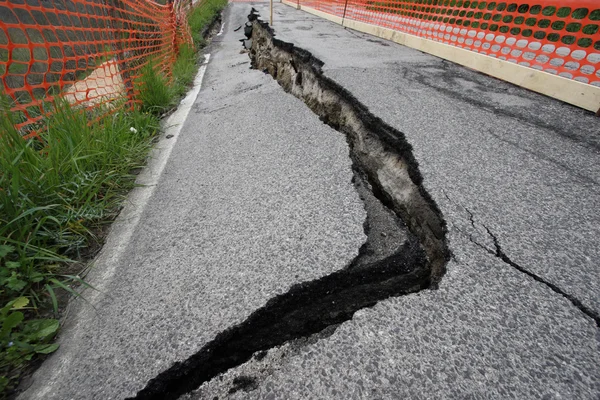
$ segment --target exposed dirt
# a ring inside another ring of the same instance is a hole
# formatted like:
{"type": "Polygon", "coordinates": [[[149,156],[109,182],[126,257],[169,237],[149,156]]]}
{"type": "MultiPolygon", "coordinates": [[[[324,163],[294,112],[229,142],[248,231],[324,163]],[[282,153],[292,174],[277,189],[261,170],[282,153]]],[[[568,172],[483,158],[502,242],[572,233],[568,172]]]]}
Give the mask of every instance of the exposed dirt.
{"type": "MultiPolygon", "coordinates": [[[[176,399],[226,371],[236,367],[274,347],[336,328],[341,323],[350,319],[356,311],[393,296],[400,296],[433,287],[441,280],[450,253],[446,245],[446,225],[438,208],[422,185],[422,179],[410,145],[406,141],[404,135],[374,116],[346,90],[324,76],[321,71],[322,63],[308,52],[273,38],[273,33],[265,23],[253,19],[251,39],[242,41],[249,49],[253,67],[273,76],[285,90],[299,98],[326,123],[347,136],[355,175],[354,183],[367,211],[367,219],[364,226],[368,239],[355,259],[344,269],[318,279],[293,286],[288,292],[271,299],[243,322],[220,333],[195,354],[161,373],[136,395],[134,399],[176,399]],[[403,220],[411,232],[405,235],[403,220]]],[[[256,383],[255,377],[246,377],[233,385],[232,392],[252,388],[256,383]]]]}
{"type": "Polygon", "coordinates": [[[401,218],[408,227],[418,238],[426,252],[431,266],[432,282],[437,283],[442,278],[449,253],[446,244],[446,226],[439,209],[422,185],[422,178],[410,145],[403,134],[374,115],[348,91],[324,75],[322,69],[323,63],[308,52],[293,45],[274,38],[271,28],[263,21],[254,21],[250,55],[253,67],[273,76],[285,90],[304,101],[306,105],[326,123],[346,135],[355,166],[366,175],[375,195],[401,218]]]}

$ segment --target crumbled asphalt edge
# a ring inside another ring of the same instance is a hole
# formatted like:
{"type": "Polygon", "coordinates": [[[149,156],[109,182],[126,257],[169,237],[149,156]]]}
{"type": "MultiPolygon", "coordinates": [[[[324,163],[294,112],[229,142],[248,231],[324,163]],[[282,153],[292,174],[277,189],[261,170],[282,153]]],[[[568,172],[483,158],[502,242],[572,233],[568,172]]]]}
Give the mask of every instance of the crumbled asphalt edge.
{"type": "Polygon", "coordinates": [[[222,11],[213,16],[212,20],[204,28],[201,33],[201,37],[205,39],[210,39],[214,37],[219,31],[221,27],[222,23],[222,11]]]}
{"type": "Polygon", "coordinates": [[[367,268],[374,262],[382,260],[392,255],[399,250],[402,245],[407,241],[407,235],[415,236],[408,232],[406,226],[401,219],[381,202],[373,193],[373,189],[369,183],[366,175],[354,165],[353,170],[354,175],[352,181],[359,196],[364,205],[367,216],[363,225],[364,231],[367,238],[359,250],[360,257],[356,257],[347,268],[367,268]]]}
{"type": "MultiPolygon", "coordinates": [[[[378,141],[384,149],[371,157],[387,157],[401,177],[396,186],[380,182],[391,177],[382,176],[375,161],[365,153],[356,154],[358,134],[345,125],[339,109],[319,108],[319,101],[305,103],[326,123],[347,135],[351,150],[354,174],[353,182],[367,210],[367,220],[364,226],[368,239],[361,247],[358,255],[346,268],[316,280],[295,285],[286,293],[270,299],[265,306],[252,313],[245,321],[220,333],[195,354],[182,362],[178,362],[151,380],[133,399],[175,399],[198,388],[216,376],[249,361],[254,354],[261,354],[274,347],[324,331],[352,318],[355,312],[388,298],[403,295],[438,286],[450,254],[446,244],[446,225],[438,207],[422,186],[422,179],[409,145],[402,134],[373,115],[347,91],[322,75],[321,68],[323,64],[309,53],[277,40],[276,49],[292,50],[280,63],[286,63],[295,71],[300,68],[309,70],[294,76],[294,84],[302,85],[302,74],[313,73],[316,81],[355,113],[354,118],[365,127],[369,137],[360,140],[378,141]],[[395,248],[389,242],[381,244],[381,238],[404,228],[402,221],[408,221],[409,234],[404,243],[395,248]],[[375,221],[374,215],[387,207],[394,212],[393,223],[388,215],[377,221],[386,220],[387,233],[375,221]],[[398,198],[398,193],[389,193],[388,189],[396,190],[403,185],[411,185],[410,191],[400,191],[405,198],[398,198]],[[379,210],[375,203],[381,201],[379,210]]],[[[255,20],[254,27],[259,26],[275,45],[272,32],[265,23],[255,20]]],[[[254,382],[244,382],[231,388],[237,390],[253,387],[254,382]]],[[[250,51],[253,66],[257,69],[255,48],[250,51]]],[[[288,93],[289,82],[281,81],[273,75],[288,93]]]]}

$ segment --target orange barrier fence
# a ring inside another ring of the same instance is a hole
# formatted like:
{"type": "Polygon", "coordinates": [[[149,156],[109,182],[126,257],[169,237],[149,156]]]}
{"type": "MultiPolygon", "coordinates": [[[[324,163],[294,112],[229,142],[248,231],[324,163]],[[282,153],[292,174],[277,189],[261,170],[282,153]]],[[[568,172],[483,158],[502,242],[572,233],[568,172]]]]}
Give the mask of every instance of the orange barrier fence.
{"type": "Polygon", "coordinates": [[[536,0],[515,2],[464,0],[292,0],[288,2],[303,7],[307,7],[348,20],[353,20],[387,28],[462,48],[486,55],[596,86],[600,86],[600,0],[536,0]]]}
{"type": "Polygon", "coordinates": [[[15,100],[14,112],[22,112],[24,119],[18,128],[28,128],[44,115],[44,104],[60,96],[72,103],[90,107],[109,102],[120,96],[130,105],[136,102],[137,95],[135,82],[140,73],[140,68],[152,58],[160,69],[168,75],[181,43],[193,44],[187,23],[187,13],[191,6],[191,0],[174,0],[161,4],[148,0],[9,0],[0,2],[0,89],[15,100]]]}

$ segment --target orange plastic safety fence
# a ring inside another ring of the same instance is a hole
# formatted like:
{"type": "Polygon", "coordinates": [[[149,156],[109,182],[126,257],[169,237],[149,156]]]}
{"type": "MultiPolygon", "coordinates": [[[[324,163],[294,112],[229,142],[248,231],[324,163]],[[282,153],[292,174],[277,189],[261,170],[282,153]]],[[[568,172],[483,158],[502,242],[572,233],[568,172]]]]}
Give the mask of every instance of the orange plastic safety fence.
{"type": "Polygon", "coordinates": [[[396,30],[469,50],[600,87],[600,0],[522,0],[518,2],[462,0],[297,0],[301,6],[312,8],[347,19],[355,20],[396,30]]]}
{"type": "Polygon", "coordinates": [[[0,89],[15,100],[14,112],[21,112],[25,120],[17,127],[26,129],[44,116],[46,104],[59,96],[74,104],[91,107],[112,102],[117,98],[123,98],[129,106],[136,102],[137,94],[134,83],[139,76],[141,67],[151,59],[155,60],[157,68],[169,75],[179,47],[182,43],[193,44],[187,22],[187,13],[191,6],[191,0],[176,0],[162,4],[147,0],[9,0],[0,2],[0,89]]]}

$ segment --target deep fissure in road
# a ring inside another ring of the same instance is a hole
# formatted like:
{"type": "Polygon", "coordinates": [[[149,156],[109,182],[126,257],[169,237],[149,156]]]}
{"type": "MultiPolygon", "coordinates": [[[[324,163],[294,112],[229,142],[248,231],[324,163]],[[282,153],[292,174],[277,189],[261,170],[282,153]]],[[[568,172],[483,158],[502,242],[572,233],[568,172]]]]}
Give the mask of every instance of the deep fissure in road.
{"type": "Polygon", "coordinates": [[[307,106],[327,124],[346,135],[354,165],[366,174],[369,182],[378,198],[404,221],[412,233],[416,235],[423,246],[431,265],[432,283],[437,283],[442,276],[449,253],[445,242],[446,226],[440,210],[422,184],[423,180],[412,152],[412,146],[407,142],[405,135],[375,116],[347,90],[323,74],[322,69],[324,63],[307,51],[275,38],[272,30],[265,22],[254,20],[250,52],[253,67],[273,76],[285,91],[304,101],[307,106]]]}
{"type": "Polygon", "coordinates": [[[356,257],[346,268],[316,280],[295,285],[287,292],[269,300],[266,305],[254,312],[243,322],[220,333],[199,351],[184,361],[176,363],[153,379],[136,395],[135,399],[174,399],[194,390],[218,375],[246,362],[257,352],[264,351],[296,339],[309,336],[350,319],[355,312],[387,298],[416,292],[437,285],[442,277],[449,253],[446,243],[446,226],[439,209],[422,186],[422,179],[409,145],[402,134],[374,116],[347,91],[324,76],[321,71],[322,63],[307,52],[273,38],[273,33],[265,23],[255,20],[253,24],[250,55],[254,68],[270,73],[284,89],[302,99],[323,121],[346,135],[350,146],[354,172],[354,183],[365,204],[367,215],[365,227],[368,238],[356,257]],[[383,232],[375,220],[374,211],[385,209],[401,225],[404,221],[410,232],[405,242],[374,255],[372,244],[383,232]]]}

